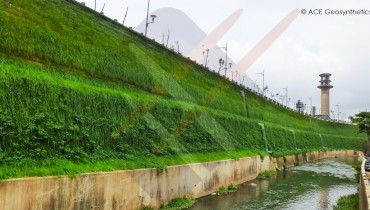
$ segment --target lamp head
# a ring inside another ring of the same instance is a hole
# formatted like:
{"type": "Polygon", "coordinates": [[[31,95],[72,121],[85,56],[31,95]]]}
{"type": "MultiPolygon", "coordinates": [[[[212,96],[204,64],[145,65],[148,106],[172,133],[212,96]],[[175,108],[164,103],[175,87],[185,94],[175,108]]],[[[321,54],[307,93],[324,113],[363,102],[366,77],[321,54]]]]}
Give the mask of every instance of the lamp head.
{"type": "Polygon", "coordinates": [[[155,15],[150,15],[151,19],[152,17],[152,21],[153,23],[156,17],[157,19],[157,16],[155,15]]]}

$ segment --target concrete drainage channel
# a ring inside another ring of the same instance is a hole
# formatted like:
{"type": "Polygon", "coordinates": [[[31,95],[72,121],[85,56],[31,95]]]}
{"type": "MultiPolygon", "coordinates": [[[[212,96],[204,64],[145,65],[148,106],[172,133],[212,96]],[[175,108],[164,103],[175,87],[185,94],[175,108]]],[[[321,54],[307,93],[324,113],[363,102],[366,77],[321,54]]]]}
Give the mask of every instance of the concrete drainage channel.
{"type": "MultiPolygon", "coordinates": [[[[156,169],[145,169],[118,171],[102,173],[87,173],[74,178],[62,177],[54,177],[26,178],[5,180],[0,186],[0,209],[61,209],[104,209],[108,210],[115,209],[140,209],[146,206],[158,207],[162,204],[179,197],[199,198],[217,191],[219,187],[234,184],[240,184],[255,179],[259,173],[268,170],[288,168],[300,163],[330,158],[357,156],[358,152],[351,150],[345,151],[332,151],[316,152],[275,158],[267,157],[263,158],[257,157],[242,158],[238,160],[227,160],[203,163],[167,167],[163,172],[158,173],[156,169]]],[[[362,179],[362,185],[370,186],[368,180],[364,183],[364,173],[362,179]]]]}

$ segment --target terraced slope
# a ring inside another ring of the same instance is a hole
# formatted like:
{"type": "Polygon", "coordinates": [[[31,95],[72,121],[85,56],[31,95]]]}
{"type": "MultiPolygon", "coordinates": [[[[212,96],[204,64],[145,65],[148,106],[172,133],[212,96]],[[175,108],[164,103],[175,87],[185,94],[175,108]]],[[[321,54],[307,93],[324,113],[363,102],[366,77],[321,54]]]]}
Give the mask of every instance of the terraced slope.
{"type": "MultiPolygon", "coordinates": [[[[364,137],[356,134],[357,130],[354,126],[322,121],[289,111],[275,105],[245,90],[249,115],[246,116],[240,94],[242,88],[207,70],[133,31],[71,0],[0,0],[0,166],[11,168],[52,168],[62,164],[61,170],[56,172],[35,172],[37,176],[52,173],[62,174],[69,172],[68,164],[95,164],[100,161],[110,161],[112,168],[104,169],[131,168],[126,165],[112,166],[118,161],[144,162],[143,160],[167,160],[187,157],[197,153],[208,154],[246,154],[250,152],[261,153],[266,150],[265,145],[276,154],[287,152],[327,149],[358,149],[364,137]],[[265,123],[267,135],[267,143],[263,139],[259,122],[265,123]]],[[[18,172],[2,170],[0,177],[18,176],[18,172]]],[[[100,170],[96,168],[84,168],[83,170],[100,170]]],[[[190,161],[203,161],[201,154],[198,159],[190,161]]],[[[153,166],[140,164],[132,167],[153,166]]]]}

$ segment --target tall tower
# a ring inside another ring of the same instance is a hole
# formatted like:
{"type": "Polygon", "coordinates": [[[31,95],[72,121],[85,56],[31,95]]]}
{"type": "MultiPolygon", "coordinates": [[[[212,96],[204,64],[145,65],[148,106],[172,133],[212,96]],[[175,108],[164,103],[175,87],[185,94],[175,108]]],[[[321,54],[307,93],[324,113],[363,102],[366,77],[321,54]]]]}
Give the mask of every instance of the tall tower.
{"type": "Polygon", "coordinates": [[[321,84],[317,87],[321,89],[321,116],[328,117],[329,119],[330,115],[330,96],[329,92],[332,87],[333,89],[333,86],[329,83],[331,82],[330,78],[331,74],[329,73],[324,73],[319,75],[321,78],[320,83],[321,84]]]}

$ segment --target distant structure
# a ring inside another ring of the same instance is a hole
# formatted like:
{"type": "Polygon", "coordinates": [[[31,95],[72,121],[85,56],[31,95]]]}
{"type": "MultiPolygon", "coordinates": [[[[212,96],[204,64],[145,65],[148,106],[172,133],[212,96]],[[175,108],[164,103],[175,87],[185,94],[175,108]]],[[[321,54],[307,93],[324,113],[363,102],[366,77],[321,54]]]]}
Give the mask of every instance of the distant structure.
{"type": "Polygon", "coordinates": [[[296,111],[300,113],[304,113],[304,103],[299,100],[298,101],[296,104],[296,111]]]}
{"type": "Polygon", "coordinates": [[[312,106],[311,111],[311,115],[315,116],[316,114],[316,107],[314,106],[312,106]]]}
{"type": "Polygon", "coordinates": [[[331,74],[329,73],[325,73],[318,75],[321,77],[320,84],[317,88],[321,89],[321,116],[326,118],[330,118],[330,96],[329,92],[332,87],[333,89],[333,86],[329,83],[331,82],[330,78],[331,74]]]}

